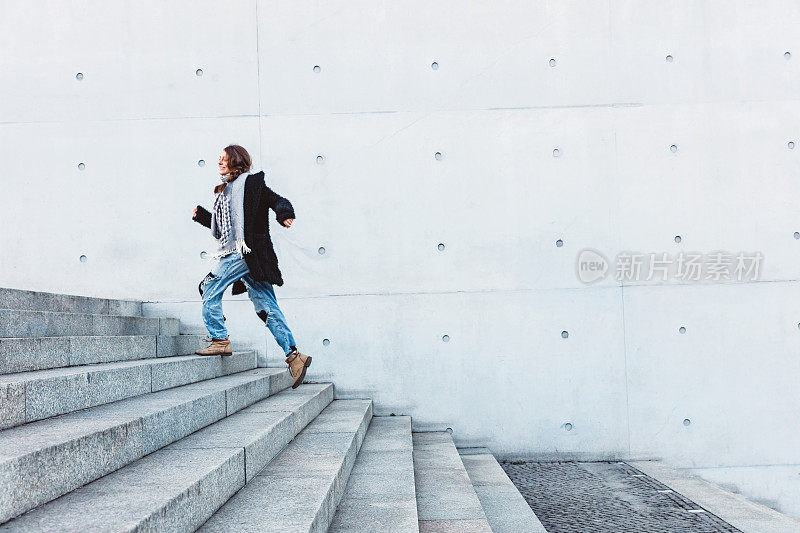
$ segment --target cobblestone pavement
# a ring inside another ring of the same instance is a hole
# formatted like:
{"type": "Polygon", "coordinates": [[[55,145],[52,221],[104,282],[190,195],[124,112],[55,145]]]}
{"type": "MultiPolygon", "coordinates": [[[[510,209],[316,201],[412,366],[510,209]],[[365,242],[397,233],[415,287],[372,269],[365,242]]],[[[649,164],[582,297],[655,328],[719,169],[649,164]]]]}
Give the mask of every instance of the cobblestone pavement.
{"type": "Polygon", "coordinates": [[[632,532],[667,532],[672,533],[741,532],[708,511],[692,512],[703,508],[626,463],[612,462],[528,462],[521,464],[502,462],[502,466],[549,533],[632,532]]]}

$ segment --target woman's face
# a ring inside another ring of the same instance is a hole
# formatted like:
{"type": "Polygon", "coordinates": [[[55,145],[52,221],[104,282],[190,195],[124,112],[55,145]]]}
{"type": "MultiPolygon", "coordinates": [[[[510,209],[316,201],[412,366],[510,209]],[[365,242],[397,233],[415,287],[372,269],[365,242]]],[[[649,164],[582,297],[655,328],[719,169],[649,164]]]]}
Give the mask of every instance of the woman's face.
{"type": "Polygon", "coordinates": [[[224,175],[229,173],[228,164],[228,157],[224,150],[220,154],[218,165],[220,175],[224,175]]]}

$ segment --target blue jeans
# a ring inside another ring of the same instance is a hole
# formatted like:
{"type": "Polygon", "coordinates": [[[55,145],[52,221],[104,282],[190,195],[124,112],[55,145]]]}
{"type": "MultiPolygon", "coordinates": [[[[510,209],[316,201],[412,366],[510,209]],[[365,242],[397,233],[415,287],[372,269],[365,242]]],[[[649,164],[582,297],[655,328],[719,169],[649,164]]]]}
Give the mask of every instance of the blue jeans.
{"type": "Polygon", "coordinates": [[[277,342],[288,356],[296,342],[278,305],[272,285],[266,281],[254,281],[244,260],[239,252],[235,251],[224,257],[220,258],[202,284],[203,292],[202,299],[202,318],[211,338],[220,339],[225,338],[229,335],[223,321],[222,300],[224,291],[237,280],[242,279],[247,288],[248,295],[255,308],[256,313],[262,316],[266,314],[265,322],[277,342]]]}

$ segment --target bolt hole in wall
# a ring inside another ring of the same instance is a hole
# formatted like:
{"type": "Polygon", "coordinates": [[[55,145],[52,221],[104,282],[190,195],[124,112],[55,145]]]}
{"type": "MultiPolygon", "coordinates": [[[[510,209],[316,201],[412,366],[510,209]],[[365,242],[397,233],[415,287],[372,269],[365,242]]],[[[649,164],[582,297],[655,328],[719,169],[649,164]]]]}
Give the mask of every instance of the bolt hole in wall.
{"type": "Polygon", "coordinates": [[[86,255],[82,255],[79,257],[79,261],[82,263],[86,263],[88,258],[87,257],[86,255]]]}
{"type": "Polygon", "coordinates": [[[676,243],[680,243],[682,240],[681,236],[680,235],[676,235],[674,238],[674,242],[676,243]]]}
{"type": "Polygon", "coordinates": [[[82,162],[81,161],[78,165],[78,169],[82,171],[83,170],[85,169],[85,164],[82,162]]]}
{"type": "Polygon", "coordinates": [[[203,75],[203,70],[198,68],[195,73],[197,77],[198,76],[199,77],[203,75]]]}
{"type": "Polygon", "coordinates": [[[565,330],[561,332],[561,337],[565,339],[569,337],[569,332],[565,330]]]}
{"type": "Polygon", "coordinates": [[[329,346],[330,342],[330,340],[326,338],[322,341],[323,346],[329,346]]]}
{"type": "Polygon", "coordinates": [[[686,328],[682,326],[679,329],[679,333],[682,334],[684,334],[686,332],[686,328]]]}
{"type": "Polygon", "coordinates": [[[445,249],[445,244],[443,243],[439,243],[437,247],[438,250],[440,251],[444,251],[445,249]]]}
{"type": "Polygon", "coordinates": [[[450,338],[448,334],[447,336],[446,334],[442,336],[442,341],[445,342],[449,342],[450,338]]]}
{"type": "Polygon", "coordinates": [[[563,243],[564,244],[562,239],[558,239],[556,242],[556,246],[559,247],[563,247],[563,243]]]}

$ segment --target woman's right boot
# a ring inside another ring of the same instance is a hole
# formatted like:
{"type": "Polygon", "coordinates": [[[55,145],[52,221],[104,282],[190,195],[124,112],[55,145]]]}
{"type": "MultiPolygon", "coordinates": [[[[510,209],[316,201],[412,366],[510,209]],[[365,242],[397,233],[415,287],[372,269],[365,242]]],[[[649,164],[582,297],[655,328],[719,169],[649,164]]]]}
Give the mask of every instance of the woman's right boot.
{"type": "Polygon", "coordinates": [[[291,388],[295,389],[301,384],[306,373],[306,369],[310,366],[313,357],[300,353],[296,348],[288,354],[285,360],[289,367],[289,371],[294,380],[291,388]]]}

